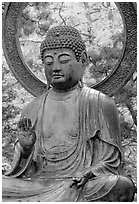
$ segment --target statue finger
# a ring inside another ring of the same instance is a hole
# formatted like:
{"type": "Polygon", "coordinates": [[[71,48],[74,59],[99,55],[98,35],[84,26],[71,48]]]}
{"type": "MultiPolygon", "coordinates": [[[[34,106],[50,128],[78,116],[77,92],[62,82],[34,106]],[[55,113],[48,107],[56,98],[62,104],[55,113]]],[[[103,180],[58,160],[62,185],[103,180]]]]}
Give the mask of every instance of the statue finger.
{"type": "Polygon", "coordinates": [[[25,132],[26,131],[28,131],[28,119],[27,118],[23,118],[23,123],[25,132]]]}
{"type": "Polygon", "coordinates": [[[30,131],[30,130],[32,127],[31,119],[29,118],[24,118],[23,120],[25,131],[30,131]]]}
{"type": "Polygon", "coordinates": [[[37,119],[33,125],[33,127],[31,123],[31,126],[30,131],[33,132],[35,132],[35,128],[38,120],[37,119]]]}
{"type": "Polygon", "coordinates": [[[31,119],[29,119],[31,118],[27,119],[27,128],[30,130],[32,127],[31,119]]]}
{"type": "Polygon", "coordinates": [[[75,185],[78,189],[79,188],[82,186],[83,180],[84,179],[75,177],[74,179],[73,177],[73,182],[71,183],[70,188],[74,187],[75,185]]]}
{"type": "Polygon", "coordinates": [[[21,118],[21,119],[18,124],[18,127],[23,131],[28,131],[28,121],[27,120],[29,119],[25,118],[21,118]]]}
{"type": "Polygon", "coordinates": [[[80,177],[74,177],[73,180],[74,184],[75,182],[76,184],[81,182],[82,178],[80,177]]]}
{"type": "Polygon", "coordinates": [[[22,118],[18,123],[18,128],[23,131],[25,131],[25,129],[24,124],[22,118]]]}

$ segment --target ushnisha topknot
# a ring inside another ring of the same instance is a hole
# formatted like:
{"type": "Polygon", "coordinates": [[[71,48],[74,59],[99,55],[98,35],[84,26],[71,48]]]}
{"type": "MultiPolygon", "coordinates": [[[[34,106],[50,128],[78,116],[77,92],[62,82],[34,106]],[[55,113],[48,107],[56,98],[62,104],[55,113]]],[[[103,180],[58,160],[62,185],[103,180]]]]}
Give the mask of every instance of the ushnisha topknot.
{"type": "Polygon", "coordinates": [[[56,49],[63,48],[72,49],[75,54],[77,61],[79,61],[82,53],[84,50],[86,53],[86,47],[84,42],[82,38],[77,29],[74,28],[70,26],[57,26],[48,30],[46,37],[42,42],[40,47],[40,51],[42,60],[43,62],[43,52],[46,50],[56,49]]]}

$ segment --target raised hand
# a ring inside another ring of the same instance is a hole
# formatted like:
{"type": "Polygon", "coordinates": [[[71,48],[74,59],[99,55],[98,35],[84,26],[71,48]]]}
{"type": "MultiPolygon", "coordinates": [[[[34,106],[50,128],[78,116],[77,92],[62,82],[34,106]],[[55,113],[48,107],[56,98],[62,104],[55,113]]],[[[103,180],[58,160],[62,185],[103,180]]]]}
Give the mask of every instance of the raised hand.
{"type": "Polygon", "coordinates": [[[19,121],[18,126],[19,130],[18,135],[18,140],[20,144],[23,148],[25,150],[30,150],[32,148],[36,141],[36,134],[34,128],[35,124],[32,128],[31,120],[27,118],[23,118],[19,121]]]}

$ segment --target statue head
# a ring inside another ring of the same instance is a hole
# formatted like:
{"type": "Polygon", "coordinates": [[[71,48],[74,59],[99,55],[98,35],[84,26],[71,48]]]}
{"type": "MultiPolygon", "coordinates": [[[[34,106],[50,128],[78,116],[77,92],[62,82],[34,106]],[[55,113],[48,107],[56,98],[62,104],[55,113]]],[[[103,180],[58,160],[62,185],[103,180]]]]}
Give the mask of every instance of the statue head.
{"type": "Polygon", "coordinates": [[[43,62],[43,54],[45,50],[57,49],[64,48],[71,49],[75,54],[77,61],[79,61],[82,53],[83,51],[86,52],[86,48],[85,44],[78,31],[78,30],[70,26],[57,26],[48,30],[46,37],[42,43],[41,42],[40,51],[42,60],[43,62]]]}
{"type": "Polygon", "coordinates": [[[87,57],[85,44],[78,31],[78,30],[72,27],[68,26],[57,26],[48,30],[45,40],[42,43],[40,49],[42,61],[43,61],[45,69],[45,73],[48,83],[52,85],[54,88],[59,89],[68,89],[77,84],[81,79],[83,75],[85,68],[87,57]]]}

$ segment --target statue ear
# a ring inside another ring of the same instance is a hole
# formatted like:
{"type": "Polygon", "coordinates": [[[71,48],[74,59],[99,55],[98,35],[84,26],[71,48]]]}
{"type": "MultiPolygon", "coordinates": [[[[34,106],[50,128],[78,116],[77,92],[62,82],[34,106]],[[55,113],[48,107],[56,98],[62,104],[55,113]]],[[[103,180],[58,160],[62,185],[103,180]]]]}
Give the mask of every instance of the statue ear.
{"type": "Polygon", "coordinates": [[[87,53],[84,51],[81,56],[81,61],[84,67],[86,65],[87,59],[87,53]]]}

